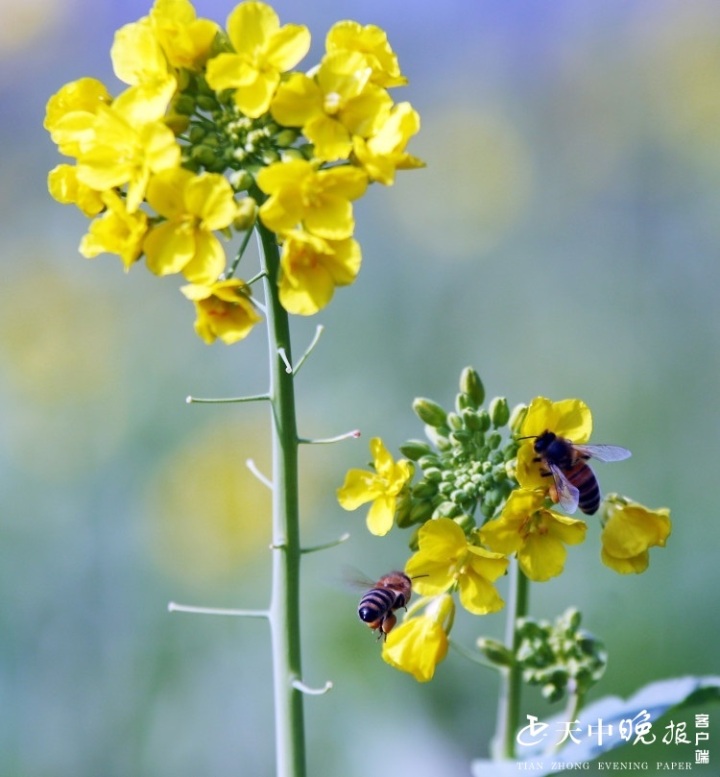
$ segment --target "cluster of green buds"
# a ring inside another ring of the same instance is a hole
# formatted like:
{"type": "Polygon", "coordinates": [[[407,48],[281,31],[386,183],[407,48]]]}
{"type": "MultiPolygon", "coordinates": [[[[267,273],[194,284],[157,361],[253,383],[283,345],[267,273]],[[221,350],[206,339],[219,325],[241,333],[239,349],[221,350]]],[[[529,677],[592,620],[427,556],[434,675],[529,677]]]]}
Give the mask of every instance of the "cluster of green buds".
{"type": "MultiPolygon", "coordinates": [[[[203,74],[195,74],[184,71],[183,89],[172,105],[175,126],[182,131],[183,146],[182,165],[196,173],[202,172],[229,173],[229,180],[236,192],[248,191],[255,182],[254,176],[263,168],[276,162],[294,159],[312,159],[312,146],[306,141],[299,143],[302,134],[295,128],[283,127],[267,113],[255,118],[245,116],[237,106],[232,93],[228,91],[217,92],[210,88],[203,74]]],[[[213,54],[232,50],[226,35],[218,35],[213,47],[213,54]]]]}
{"type": "Polygon", "coordinates": [[[552,623],[545,620],[539,621],[525,617],[517,624],[520,641],[515,660],[522,666],[523,678],[526,684],[540,686],[543,697],[553,702],[560,700],[569,694],[582,698],[587,692],[603,675],[607,664],[607,653],[602,643],[590,633],[580,629],[581,615],[577,609],[569,608],[552,623]]]}
{"type": "Polygon", "coordinates": [[[430,399],[418,398],[413,402],[413,410],[424,424],[428,442],[413,439],[400,446],[401,453],[415,464],[421,477],[398,500],[395,520],[398,526],[403,527],[441,517],[452,518],[467,532],[477,527],[475,515],[478,510],[484,520],[493,518],[517,484],[514,475],[514,463],[518,445],[507,433],[525,408],[519,407],[511,414],[506,397],[494,397],[485,408],[485,389],[477,372],[468,366],[460,376],[460,390],[455,399],[455,410],[449,412],[430,399]]]}

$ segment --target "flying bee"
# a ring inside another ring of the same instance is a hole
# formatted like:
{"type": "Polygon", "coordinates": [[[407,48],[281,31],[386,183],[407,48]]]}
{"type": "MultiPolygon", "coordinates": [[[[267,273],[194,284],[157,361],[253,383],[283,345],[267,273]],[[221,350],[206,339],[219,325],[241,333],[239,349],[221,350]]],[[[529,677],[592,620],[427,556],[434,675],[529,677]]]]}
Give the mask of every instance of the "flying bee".
{"type": "MultiPolygon", "coordinates": [[[[586,462],[592,458],[607,462],[623,460],[631,456],[631,451],[619,446],[576,444],[565,438],[560,437],[553,432],[548,430],[535,437],[533,446],[536,456],[533,461],[540,462],[546,468],[540,472],[545,477],[553,476],[554,484],[551,490],[551,498],[568,512],[572,513],[579,507],[583,513],[590,515],[596,512],[600,504],[600,491],[597,479],[593,471],[586,462]]],[[[527,437],[519,439],[532,439],[527,437]]]]}
{"type": "Polygon", "coordinates": [[[412,593],[412,579],[402,571],[394,571],[382,577],[363,595],[358,607],[358,616],[372,629],[378,631],[378,638],[386,639],[387,635],[398,621],[394,611],[401,608],[406,609],[412,593]]]}

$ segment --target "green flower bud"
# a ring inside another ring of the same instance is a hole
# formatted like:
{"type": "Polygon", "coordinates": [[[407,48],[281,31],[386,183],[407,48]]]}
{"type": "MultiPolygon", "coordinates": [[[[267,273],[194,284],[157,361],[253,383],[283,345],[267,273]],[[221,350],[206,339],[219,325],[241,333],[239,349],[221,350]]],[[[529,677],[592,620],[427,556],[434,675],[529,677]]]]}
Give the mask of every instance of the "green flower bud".
{"type": "Polygon", "coordinates": [[[454,522],[458,524],[463,530],[467,534],[469,534],[477,528],[474,519],[469,515],[465,513],[460,514],[460,515],[453,517],[454,522]]]}
{"type": "Polygon", "coordinates": [[[469,430],[475,432],[483,432],[481,421],[476,411],[468,408],[462,411],[462,416],[465,427],[469,430]]]}
{"type": "Polygon", "coordinates": [[[426,471],[432,468],[437,468],[439,461],[438,457],[433,453],[429,453],[431,454],[423,455],[417,462],[422,469],[426,471]]]}
{"type": "MultiPolygon", "coordinates": [[[[214,96],[215,92],[211,89],[206,80],[202,75],[197,74],[195,77],[196,88],[198,93],[202,94],[207,96],[212,95],[214,96]]],[[[180,70],[181,73],[186,71],[180,70]]]]}
{"type": "Polygon", "coordinates": [[[506,398],[502,397],[496,397],[489,403],[489,413],[494,427],[498,428],[507,424],[510,417],[510,410],[506,398]]]}
{"type": "Polygon", "coordinates": [[[274,135],[275,142],[280,148],[287,149],[298,139],[298,131],[290,128],[285,128],[274,135]]]}
{"type": "Polygon", "coordinates": [[[471,400],[466,394],[460,393],[456,395],[455,403],[456,413],[461,414],[466,410],[471,410],[475,409],[471,400]]]}
{"type": "Polygon", "coordinates": [[[423,441],[411,440],[401,445],[399,449],[403,456],[412,461],[417,461],[422,457],[432,452],[431,447],[423,441]]]}
{"type": "Polygon", "coordinates": [[[435,467],[429,467],[423,471],[423,478],[427,481],[437,484],[442,480],[443,472],[439,468],[435,467]]]}
{"type": "Polygon", "coordinates": [[[280,157],[282,161],[306,160],[305,154],[301,150],[297,148],[284,148],[280,150],[280,157]]]}
{"type": "Polygon", "coordinates": [[[420,419],[422,421],[429,426],[436,428],[447,426],[447,416],[446,412],[440,405],[429,399],[423,398],[416,398],[412,405],[413,410],[420,419]]]}
{"type": "Polygon", "coordinates": [[[201,143],[204,139],[206,135],[206,131],[205,128],[197,124],[194,124],[189,128],[188,137],[189,140],[192,145],[197,145],[201,143]]]}
{"type": "Polygon", "coordinates": [[[515,435],[519,434],[528,409],[527,405],[519,404],[514,407],[510,414],[509,425],[511,430],[515,435]]]}
{"type": "Polygon", "coordinates": [[[235,191],[247,191],[254,183],[254,178],[247,170],[238,170],[230,173],[229,178],[229,182],[235,191]]]}
{"type": "Polygon", "coordinates": [[[233,222],[234,228],[239,231],[245,231],[252,228],[256,219],[258,210],[256,201],[251,197],[245,197],[239,202],[237,214],[233,222]]]}
{"type": "Polygon", "coordinates": [[[210,168],[217,164],[217,151],[206,144],[202,144],[191,149],[191,158],[205,167],[210,168]]]}
{"type": "Polygon", "coordinates": [[[479,408],[483,403],[485,396],[485,390],[481,380],[477,372],[470,367],[466,367],[461,373],[460,382],[460,389],[469,399],[475,408],[479,408]]]}
{"type": "Polygon", "coordinates": [[[487,438],[487,446],[491,451],[495,451],[499,446],[502,440],[500,433],[496,432],[492,432],[487,438]]]}
{"type": "Polygon", "coordinates": [[[450,437],[452,441],[456,442],[463,447],[465,447],[471,443],[472,439],[472,435],[468,432],[464,430],[458,430],[451,432],[450,437]]]}
{"type": "Polygon", "coordinates": [[[268,149],[262,152],[262,160],[264,164],[268,166],[280,160],[280,153],[272,149],[268,149]]]}
{"type": "Polygon", "coordinates": [[[431,518],[433,511],[433,503],[428,500],[415,501],[410,509],[409,524],[424,523],[431,518]]]}
{"type": "Polygon", "coordinates": [[[172,107],[175,113],[188,116],[194,113],[196,105],[196,102],[191,95],[181,94],[175,100],[172,105],[172,107]]]}
{"type": "Polygon", "coordinates": [[[463,429],[463,422],[460,416],[453,412],[447,413],[447,424],[451,430],[457,431],[463,429]]]}
{"type": "Polygon", "coordinates": [[[197,97],[197,104],[200,109],[207,112],[211,112],[217,109],[218,105],[216,97],[214,96],[199,94],[197,97]]]}
{"type": "Polygon", "coordinates": [[[452,501],[444,501],[435,507],[431,517],[433,518],[446,517],[453,518],[461,513],[461,509],[452,501]]]}
{"type": "Polygon", "coordinates": [[[401,528],[405,528],[413,523],[410,519],[412,503],[411,497],[408,489],[404,489],[396,496],[396,507],[394,517],[395,524],[401,528]]]}
{"type": "Polygon", "coordinates": [[[437,484],[426,480],[422,480],[412,487],[412,497],[419,499],[428,499],[434,497],[438,492],[438,488],[437,484]]]}
{"type": "Polygon", "coordinates": [[[491,424],[491,419],[489,414],[486,410],[482,409],[477,414],[479,430],[485,432],[490,428],[491,424]]]}
{"type": "Polygon", "coordinates": [[[513,665],[514,659],[512,652],[503,643],[491,638],[480,637],[477,641],[477,647],[481,652],[493,665],[501,667],[509,667],[513,665]]]}

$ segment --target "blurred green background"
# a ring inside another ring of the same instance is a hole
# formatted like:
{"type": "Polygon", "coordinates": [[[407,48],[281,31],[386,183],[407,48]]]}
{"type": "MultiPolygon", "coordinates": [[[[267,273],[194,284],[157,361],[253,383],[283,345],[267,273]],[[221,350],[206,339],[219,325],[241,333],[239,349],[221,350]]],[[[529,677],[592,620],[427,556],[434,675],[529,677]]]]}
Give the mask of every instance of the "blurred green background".
{"type": "MultiPolygon", "coordinates": [[[[318,60],[327,28],[344,17],[385,27],[411,85],[393,95],[419,109],[424,127],[410,149],[429,163],[425,171],[401,173],[394,188],[374,187],[355,209],[365,262],[359,279],[315,319],[294,322],[298,352],[321,322],[326,332],[298,381],[301,434],[326,437],[359,426],[361,440],[303,449],[303,530],[308,545],[351,531],[351,541],[304,563],[304,665],[309,685],[336,684],[330,695],[306,702],[311,775],[361,777],[371,774],[467,775],[471,758],[485,755],[494,726],[496,677],[453,652],[425,686],[385,665],[372,635],[356,618],[357,597],[341,584],[346,565],[375,577],[405,563],[407,534],[369,537],[362,512],[344,513],[333,496],[347,468],[366,464],[368,438],[380,434],[391,448],[423,433],[409,406],[418,394],[451,405],[460,369],[470,363],[481,373],[490,396],[504,393],[512,404],[541,395],[584,398],[595,414],[594,440],[632,448],[631,461],[597,468],[604,490],[624,492],[651,507],[670,506],[675,526],[667,548],[653,550],[647,573],[623,578],[599,563],[599,526],[591,520],[587,543],[572,550],[565,575],[532,590],[533,614],[548,618],[575,604],[610,650],[610,666],[598,692],[626,695],[655,678],[717,671],[720,524],[714,488],[720,441],[718,338],[720,334],[720,5],[699,0],[364,2],[274,2],[283,22],[306,23],[314,36],[308,67],[318,60]]],[[[267,414],[257,406],[187,406],[185,395],[237,395],[265,389],[265,342],[261,327],[243,345],[205,347],[192,331],[193,310],[178,292],[178,279],[157,280],[139,266],[124,275],[118,257],[82,258],[76,248],[87,222],[76,210],[50,201],[44,178],[60,158],[42,128],[45,100],[65,82],[90,74],[119,92],[108,54],[115,29],[147,13],[149,0],[3,0],[0,39],[0,236],[4,269],[0,300],[0,777],[217,777],[268,775],[274,770],[268,636],[261,622],[166,613],[168,600],[222,607],[264,607],[268,588],[268,497],[243,465],[248,456],[267,469],[267,414]]],[[[470,646],[479,634],[501,635],[503,615],[482,619],[458,616],[453,636],[470,646]]],[[[231,1],[197,1],[198,13],[224,23],[231,1]]]]}

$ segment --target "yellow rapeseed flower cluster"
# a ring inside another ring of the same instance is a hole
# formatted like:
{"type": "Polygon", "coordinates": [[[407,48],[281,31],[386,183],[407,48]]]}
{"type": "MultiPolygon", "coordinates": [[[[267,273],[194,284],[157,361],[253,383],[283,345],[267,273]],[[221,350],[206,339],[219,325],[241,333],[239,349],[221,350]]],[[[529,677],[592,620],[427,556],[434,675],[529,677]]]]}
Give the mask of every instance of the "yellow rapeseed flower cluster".
{"type": "Polygon", "coordinates": [[[260,319],[249,284],[234,277],[246,240],[233,262],[228,262],[222,240],[260,225],[275,234],[282,247],[277,277],[280,302],[290,314],[312,315],[328,304],[337,287],[353,283],[360,269],[361,249],[355,240],[352,202],[363,195],[371,182],[392,185],[396,170],[420,167],[423,163],[405,151],[408,141],[419,129],[419,117],[408,103],[395,104],[387,91],[406,82],[383,29],[342,20],[329,31],[321,63],[306,72],[292,71],[310,50],[310,33],[304,25],[281,24],[275,11],[264,2],[240,2],[228,16],[225,30],[211,20],[198,18],[190,0],[156,0],[148,15],[117,30],[110,54],[115,74],[126,87],[116,97],[97,79],[83,77],[62,87],[48,102],[45,125],[62,154],[75,161],[58,165],[49,175],[49,191],[58,202],[75,205],[92,221],[79,247],[85,257],[116,253],[127,270],[144,256],[148,269],[157,275],[182,274],[189,284],[182,291],[196,306],[196,330],[205,342],[241,340],[260,319]]]}
{"type": "Polygon", "coordinates": [[[351,469],[337,495],[342,507],[351,511],[367,501],[372,503],[367,526],[373,534],[384,535],[394,526],[416,526],[410,545],[415,551],[404,567],[421,599],[412,606],[404,621],[389,634],[382,653],[387,662],[425,682],[433,677],[435,665],[445,657],[448,633],[452,625],[447,598],[457,597],[461,606],[472,614],[483,615],[499,611],[505,604],[494,585],[505,573],[511,558],[515,557],[522,573],[531,581],[544,582],[563,573],[569,546],[584,542],[589,529],[585,521],[569,515],[579,507],[587,515],[599,511],[601,528],[601,560],[612,569],[623,574],[643,572],[648,567],[650,547],[664,546],[671,530],[669,509],[653,510],[614,494],[601,501],[596,479],[587,462],[594,457],[608,462],[628,457],[630,452],[615,446],[589,445],[593,420],[588,406],[578,398],[553,401],[540,396],[511,413],[504,399],[496,399],[483,409],[484,391],[475,371],[464,372],[454,414],[448,413],[431,400],[417,399],[413,407],[425,426],[431,444],[412,440],[400,448],[409,458],[395,461],[379,438],[372,441],[374,472],[351,469]],[[503,449],[500,428],[508,425],[510,434],[503,449]],[[442,602],[443,617],[435,617],[442,602]]]}

